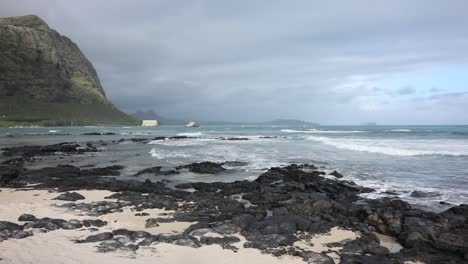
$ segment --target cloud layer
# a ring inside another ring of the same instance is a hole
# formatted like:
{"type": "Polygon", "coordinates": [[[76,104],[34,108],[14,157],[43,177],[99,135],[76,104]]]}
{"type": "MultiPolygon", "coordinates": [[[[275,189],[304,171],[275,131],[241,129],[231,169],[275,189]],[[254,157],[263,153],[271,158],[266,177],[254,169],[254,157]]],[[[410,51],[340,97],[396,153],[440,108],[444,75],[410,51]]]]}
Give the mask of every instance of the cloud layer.
{"type": "Polygon", "coordinates": [[[468,77],[457,80],[457,91],[453,86],[453,80],[444,87],[418,82],[417,74],[435,68],[456,69],[468,64],[468,15],[468,2],[464,1],[343,1],[121,1],[70,1],[4,0],[0,5],[0,16],[13,16],[33,13],[41,16],[55,29],[74,40],[93,63],[111,100],[124,110],[152,109],[168,117],[204,120],[258,121],[277,118],[297,118],[328,124],[355,124],[371,121],[390,124],[468,124],[468,118],[465,112],[468,105],[468,77]],[[391,81],[402,74],[410,76],[404,82],[396,84],[391,81]]]}

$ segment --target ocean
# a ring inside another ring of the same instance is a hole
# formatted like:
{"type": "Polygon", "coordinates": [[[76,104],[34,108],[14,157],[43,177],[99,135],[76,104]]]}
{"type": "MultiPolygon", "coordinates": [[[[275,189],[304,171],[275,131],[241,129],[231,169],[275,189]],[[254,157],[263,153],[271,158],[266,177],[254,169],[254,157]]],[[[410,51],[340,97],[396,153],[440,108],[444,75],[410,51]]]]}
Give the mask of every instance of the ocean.
{"type": "Polygon", "coordinates": [[[341,180],[351,180],[358,184],[376,189],[376,192],[363,196],[368,198],[389,197],[398,197],[418,207],[436,211],[440,211],[454,204],[468,203],[468,126],[329,126],[307,127],[241,125],[227,125],[223,126],[202,126],[198,128],[188,128],[181,126],[137,127],[67,127],[45,128],[0,128],[0,146],[39,144],[50,144],[68,141],[89,142],[116,140],[123,138],[167,136],[175,135],[197,137],[192,139],[172,140],[155,140],[148,143],[136,143],[127,141],[117,144],[102,144],[97,154],[87,154],[72,161],[66,158],[49,161],[51,165],[73,162],[74,166],[120,164],[125,166],[122,178],[142,180],[148,179],[164,181],[169,185],[193,181],[213,182],[218,181],[253,180],[268,168],[296,163],[311,163],[328,173],[337,170],[345,176],[341,180]],[[153,166],[172,167],[200,161],[222,162],[227,161],[241,161],[247,164],[234,164],[224,173],[213,175],[201,175],[188,172],[176,175],[160,176],[142,176],[137,178],[131,175],[141,169],[153,166]],[[113,132],[117,135],[103,136],[81,135],[87,132],[113,132]],[[415,190],[424,192],[426,197],[415,197],[411,195],[415,190]],[[220,140],[229,137],[246,138],[250,140],[220,140]]]}

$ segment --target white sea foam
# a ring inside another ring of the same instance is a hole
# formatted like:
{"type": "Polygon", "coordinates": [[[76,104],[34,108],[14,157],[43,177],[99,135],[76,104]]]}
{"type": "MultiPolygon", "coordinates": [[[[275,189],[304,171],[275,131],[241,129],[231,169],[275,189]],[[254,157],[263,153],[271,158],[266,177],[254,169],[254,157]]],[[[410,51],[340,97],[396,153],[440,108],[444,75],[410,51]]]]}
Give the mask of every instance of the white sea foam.
{"type": "Polygon", "coordinates": [[[464,140],[449,139],[431,140],[405,140],[383,139],[334,138],[313,136],[309,136],[305,139],[319,142],[336,147],[336,148],[349,150],[398,156],[438,155],[444,155],[459,156],[468,155],[468,141],[464,140]]]}
{"type": "Polygon", "coordinates": [[[410,129],[394,129],[389,131],[393,132],[412,132],[412,130],[410,129]]]}
{"type": "Polygon", "coordinates": [[[201,132],[187,132],[185,133],[178,133],[177,136],[181,136],[194,137],[205,135],[201,132]]]}
{"type": "Polygon", "coordinates": [[[362,133],[367,131],[353,130],[326,130],[312,129],[302,130],[286,129],[282,129],[281,132],[290,133],[300,133],[319,134],[337,134],[356,133],[362,133]]]}
{"type": "Polygon", "coordinates": [[[205,145],[210,142],[214,140],[215,139],[192,139],[190,140],[157,140],[151,141],[147,144],[159,145],[170,146],[179,147],[194,146],[198,146],[205,145]]]}
{"type": "Polygon", "coordinates": [[[148,153],[154,158],[160,159],[175,158],[187,158],[191,156],[186,152],[185,151],[173,150],[169,151],[169,150],[158,149],[156,148],[152,148],[152,150],[148,153]]]}
{"type": "Polygon", "coordinates": [[[282,129],[281,132],[290,133],[301,133],[305,131],[294,130],[292,129],[282,129]]]}
{"type": "Polygon", "coordinates": [[[52,133],[56,133],[61,131],[59,130],[50,130],[47,132],[52,133]]]}

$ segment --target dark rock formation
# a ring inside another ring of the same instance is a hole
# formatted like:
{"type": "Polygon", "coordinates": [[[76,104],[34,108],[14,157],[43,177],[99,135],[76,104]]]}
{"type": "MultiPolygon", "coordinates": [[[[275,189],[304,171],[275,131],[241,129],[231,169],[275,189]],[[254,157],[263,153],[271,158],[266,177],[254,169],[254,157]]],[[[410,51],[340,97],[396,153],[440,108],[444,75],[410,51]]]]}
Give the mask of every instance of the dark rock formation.
{"type": "Polygon", "coordinates": [[[222,167],[222,164],[218,163],[210,162],[206,161],[208,162],[204,162],[194,163],[182,166],[177,167],[178,170],[186,168],[187,169],[192,172],[206,174],[214,174],[225,171],[226,169],[222,167]]]}
{"type": "Polygon", "coordinates": [[[144,174],[149,174],[157,176],[160,175],[165,175],[178,174],[179,172],[175,170],[162,170],[162,167],[160,166],[155,166],[157,167],[152,167],[141,170],[136,173],[135,176],[138,176],[144,174]]]}
{"type": "Polygon", "coordinates": [[[330,173],[330,175],[335,176],[337,178],[343,178],[344,176],[338,172],[336,171],[332,171],[334,172],[330,173]]]}
{"type": "Polygon", "coordinates": [[[56,200],[73,201],[81,200],[85,199],[85,197],[78,193],[74,192],[67,192],[62,194],[61,194],[53,199],[56,200]]]}
{"type": "Polygon", "coordinates": [[[52,155],[58,152],[62,153],[75,154],[80,154],[86,152],[97,152],[97,148],[91,145],[85,147],[73,142],[65,142],[57,144],[42,146],[20,146],[3,148],[3,156],[21,156],[25,158],[37,156],[41,156],[52,155]]]}

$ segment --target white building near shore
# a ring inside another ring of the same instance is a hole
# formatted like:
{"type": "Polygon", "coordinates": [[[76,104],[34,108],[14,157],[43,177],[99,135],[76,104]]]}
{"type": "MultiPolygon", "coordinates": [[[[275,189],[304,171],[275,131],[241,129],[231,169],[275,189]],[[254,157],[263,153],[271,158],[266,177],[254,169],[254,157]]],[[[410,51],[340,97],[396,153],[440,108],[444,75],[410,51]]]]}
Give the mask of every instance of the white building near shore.
{"type": "Polygon", "coordinates": [[[149,127],[159,126],[159,124],[158,120],[143,120],[142,122],[142,126],[149,127]]]}

